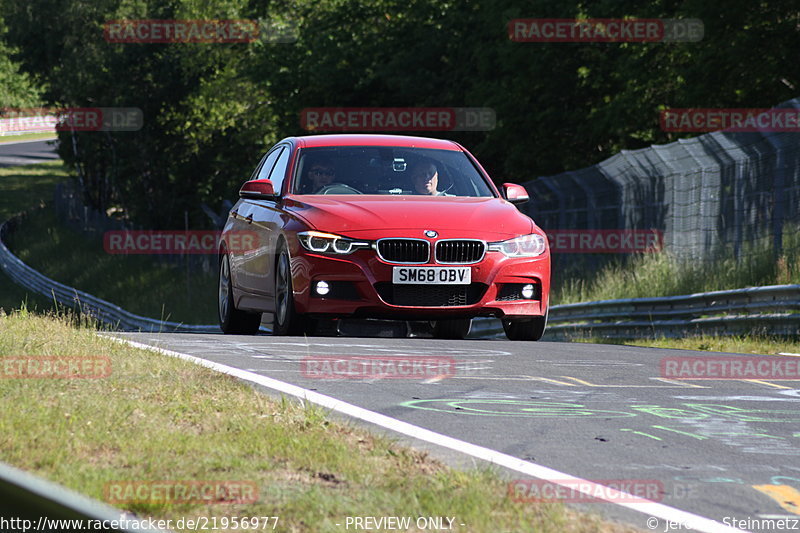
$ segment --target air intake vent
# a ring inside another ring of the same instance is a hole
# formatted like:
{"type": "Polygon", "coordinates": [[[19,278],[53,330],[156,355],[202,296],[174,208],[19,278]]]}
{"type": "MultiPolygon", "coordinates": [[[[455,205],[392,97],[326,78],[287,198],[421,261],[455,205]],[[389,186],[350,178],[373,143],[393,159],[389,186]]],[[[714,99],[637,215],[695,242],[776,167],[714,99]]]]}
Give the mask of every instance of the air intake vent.
{"type": "Polygon", "coordinates": [[[472,305],[480,301],[487,289],[487,285],[475,282],[469,285],[397,285],[387,282],[380,282],[374,285],[378,293],[383,300],[391,305],[417,307],[447,307],[472,305]]]}
{"type": "Polygon", "coordinates": [[[380,239],[377,243],[378,254],[381,259],[387,262],[409,264],[423,264],[429,262],[429,245],[428,241],[417,239],[380,239]]]}
{"type": "Polygon", "coordinates": [[[441,240],[436,243],[436,262],[446,264],[467,264],[479,262],[484,257],[486,244],[482,241],[474,240],[441,240]]]}

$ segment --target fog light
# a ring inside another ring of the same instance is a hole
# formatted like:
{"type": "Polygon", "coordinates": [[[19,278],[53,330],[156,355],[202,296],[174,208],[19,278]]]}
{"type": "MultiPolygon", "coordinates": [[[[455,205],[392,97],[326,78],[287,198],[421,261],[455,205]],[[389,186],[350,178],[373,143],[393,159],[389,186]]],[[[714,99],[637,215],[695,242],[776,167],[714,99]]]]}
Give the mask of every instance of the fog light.
{"type": "Polygon", "coordinates": [[[328,283],[324,281],[320,281],[316,283],[315,289],[317,293],[321,296],[325,296],[326,295],[330,292],[330,288],[328,283]]]}
{"type": "Polygon", "coordinates": [[[532,284],[527,284],[522,287],[521,294],[525,299],[532,299],[534,296],[534,285],[532,284]]]}

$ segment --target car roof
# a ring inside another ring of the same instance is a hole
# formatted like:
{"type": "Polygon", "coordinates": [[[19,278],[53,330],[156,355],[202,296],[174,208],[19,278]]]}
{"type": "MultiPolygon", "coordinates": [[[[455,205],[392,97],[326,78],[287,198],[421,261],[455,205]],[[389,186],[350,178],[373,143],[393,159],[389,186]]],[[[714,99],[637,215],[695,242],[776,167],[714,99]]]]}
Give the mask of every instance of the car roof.
{"type": "Polygon", "coordinates": [[[294,138],[299,148],[310,147],[362,146],[380,146],[436,149],[456,151],[463,150],[457,143],[447,140],[422,137],[398,135],[372,134],[327,134],[325,135],[317,135],[303,136],[294,138]]]}

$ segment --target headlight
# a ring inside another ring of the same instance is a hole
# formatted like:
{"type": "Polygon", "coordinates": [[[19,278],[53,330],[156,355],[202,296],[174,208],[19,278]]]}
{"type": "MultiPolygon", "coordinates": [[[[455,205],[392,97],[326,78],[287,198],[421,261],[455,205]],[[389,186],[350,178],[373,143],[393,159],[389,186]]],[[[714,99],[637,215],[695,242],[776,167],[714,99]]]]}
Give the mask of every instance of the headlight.
{"type": "Polygon", "coordinates": [[[343,236],[315,231],[306,231],[297,234],[301,244],[307,250],[316,253],[326,253],[347,255],[360,248],[368,248],[371,243],[362,241],[356,241],[343,236]]]}
{"type": "Polygon", "coordinates": [[[544,237],[538,234],[529,234],[504,241],[489,243],[488,250],[501,252],[508,257],[531,257],[540,255],[544,253],[546,249],[546,242],[544,237]]]}

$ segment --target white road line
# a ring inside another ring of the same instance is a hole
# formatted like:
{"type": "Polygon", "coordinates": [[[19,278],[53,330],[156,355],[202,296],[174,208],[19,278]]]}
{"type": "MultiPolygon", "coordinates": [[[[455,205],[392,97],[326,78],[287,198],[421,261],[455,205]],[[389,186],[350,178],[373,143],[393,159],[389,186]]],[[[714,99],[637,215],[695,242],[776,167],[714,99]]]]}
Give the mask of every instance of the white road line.
{"type": "Polygon", "coordinates": [[[704,517],[632,495],[534,463],[522,460],[506,454],[431,431],[342,401],[304,388],[250,372],[190,355],[160,348],[108,335],[101,336],[135,347],[152,351],[191,362],[316,404],[329,409],[382,427],[404,435],[440,446],[543,480],[575,490],[592,497],[654,517],[680,524],[684,527],[707,533],[739,533],[743,531],[704,517]],[[607,495],[598,497],[594,494],[607,495]],[[624,501],[635,499],[639,501],[624,501]]]}

